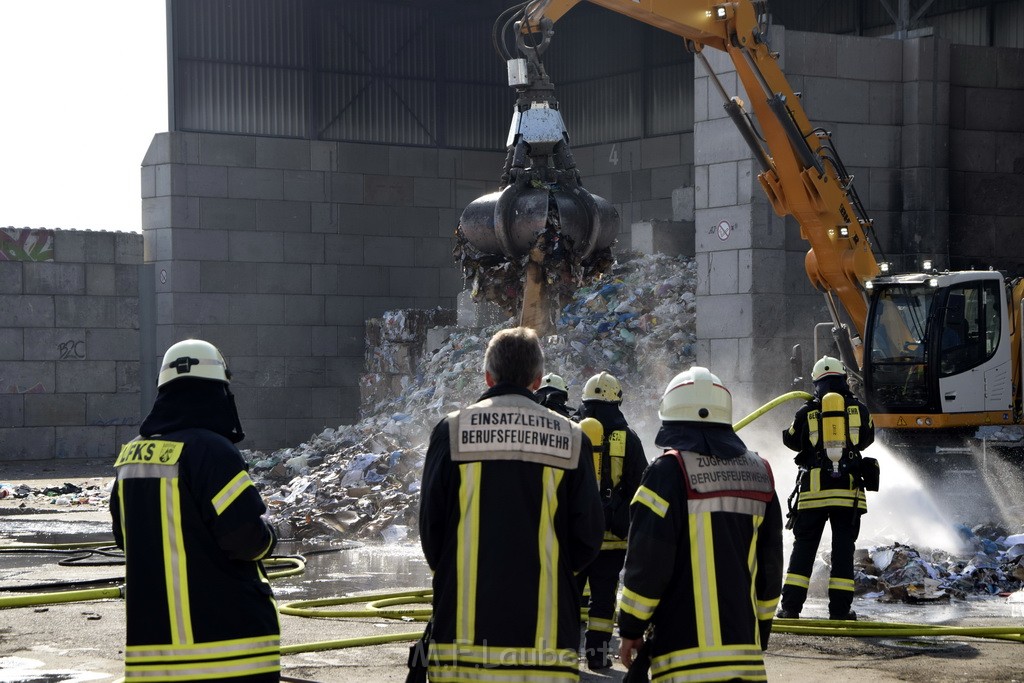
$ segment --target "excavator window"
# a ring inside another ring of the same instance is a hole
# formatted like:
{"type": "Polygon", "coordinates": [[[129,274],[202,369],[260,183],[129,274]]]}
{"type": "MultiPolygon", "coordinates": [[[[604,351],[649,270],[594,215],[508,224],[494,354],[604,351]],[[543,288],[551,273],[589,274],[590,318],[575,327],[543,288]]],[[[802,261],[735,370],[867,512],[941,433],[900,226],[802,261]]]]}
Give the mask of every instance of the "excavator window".
{"type": "Polygon", "coordinates": [[[988,280],[950,287],[947,294],[942,323],[940,342],[940,377],[962,373],[984,362],[994,354],[998,346],[1000,334],[1000,320],[998,284],[994,281],[988,280]]]}
{"type": "Polygon", "coordinates": [[[870,347],[870,379],[875,400],[880,407],[910,409],[923,409],[928,404],[929,396],[927,377],[928,347],[926,336],[928,319],[936,290],[926,284],[918,285],[901,285],[877,291],[872,311],[870,347]]]}

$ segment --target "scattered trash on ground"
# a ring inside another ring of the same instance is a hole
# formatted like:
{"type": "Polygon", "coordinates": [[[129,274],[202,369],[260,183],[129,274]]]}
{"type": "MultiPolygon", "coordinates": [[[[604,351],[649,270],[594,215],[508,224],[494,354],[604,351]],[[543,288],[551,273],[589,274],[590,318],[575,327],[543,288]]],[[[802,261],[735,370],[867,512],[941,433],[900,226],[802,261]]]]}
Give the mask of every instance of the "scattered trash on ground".
{"type": "Polygon", "coordinates": [[[106,487],[99,484],[84,484],[80,486],[67,482],[59,487],[34,488],[22,483],[18,484],[6,483],[0,484],[0,500],[6,499],[11,501],[18,500],[22,501],[21,507],[27,507],[30,502],[34,507],[40,503],[62,506],[107,506],[109,498],[109,492],[106,487]]]}
{"type": "Polygon", "coordinates": [[[858,550],[855,559],[856,574],[855,583],[857,593],[885,601],[919,604],[948,601],[952,598],[963,599],[971,595],[1003,595],[1020,590],[1024,584],[1024,534],[1009,535],[1005,529],[989,524],[969,528],[960,524],[957,529],[965,548],[963,552],[955,554],[939,550],[921,550],[898,543],[892,545],[858,550]]]}

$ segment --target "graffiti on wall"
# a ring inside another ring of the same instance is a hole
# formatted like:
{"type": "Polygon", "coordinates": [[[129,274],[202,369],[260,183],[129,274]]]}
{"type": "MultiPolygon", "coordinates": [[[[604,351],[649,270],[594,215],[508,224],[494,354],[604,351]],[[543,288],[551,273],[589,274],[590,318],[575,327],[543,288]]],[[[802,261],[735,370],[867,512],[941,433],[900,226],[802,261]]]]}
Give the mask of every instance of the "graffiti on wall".
{"type": "Polygon", "coordinates": [[[62,342],[57,345],[59,357],[60,360],[75,359],[82,359],[86,358],[86,348],[84,340],[69,339],[69,340],[62,342]]]}
{"type": "Polygon", "coordinates": [[[54,231],[43,229],[36,230],[9,228],[0,228],[0,261],[54,261],[54,231]]]}
{"type": "Polygon", "coordinates": [[[33,394],[46,392],[44,385],[39,382],[30,387],[19,385],[15,383],[7,383],[4,378],[0,377],[0,393],[13,394],[33,394]]]}

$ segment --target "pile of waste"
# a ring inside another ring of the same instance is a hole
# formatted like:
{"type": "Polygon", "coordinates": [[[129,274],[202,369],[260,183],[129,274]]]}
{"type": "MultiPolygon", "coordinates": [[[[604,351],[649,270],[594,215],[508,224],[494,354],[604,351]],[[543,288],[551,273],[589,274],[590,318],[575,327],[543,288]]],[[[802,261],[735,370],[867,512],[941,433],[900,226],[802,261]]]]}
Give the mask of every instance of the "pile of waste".
{"type": "MultiPolygon", "coordinates": [[[[483,391],[483,356],[487,341],[499,329],[512,325],[511,321],[493,327],[454,332],[440,348],[422,358],[414,374],[403,378],[400,396],[377,405],[373,415],[353,425],[325,430],[299,446],[270,453],[243,451],[281,537],[319,544],[350,538],[397,540],[415,536],[422,465],[431,428],[447,413],[475,400],[483,391]]],[[[572,301],[562,311],[555,335],[545,338],[546,370],[563,375],[570,389],[570,405],[576,405],[587,378],[604,370],[619,377],[625,393],[623,412],[637,431],[656,417],[656,403],[668,379],[694,363],[696,267],[691,259],[649,255],[624,258],[594,284],[577,290],[572,301]]]]}
{"type": "Polygon", "coordinates": [[[105,505],[109,497],[109,491],[99,485],[88,485],[80,486],[70,483],[66,483],[59,487],[54,486],[42,488],[37,488],[22,484],[0,484],[0,499],[23,500],[25,504],[31,503],[35,505],[41,502],[59,506],[90,505],[94,506],[105,505]]]}
{"type": "Polygon", "coordinates": [[[923,551],[900,543],[858,551],[855,559],[856,569],[856,593],[888,602],[924,603],[947,602],[952,598],[964,599],[972,595],[1003,595],[1021,590],[1024,585],[1024,534],[1008,534],[1002,527],[986,524],[970,528],[963,525],[956,527],[965,550],[955,554],[940,550],[923,551]]]}

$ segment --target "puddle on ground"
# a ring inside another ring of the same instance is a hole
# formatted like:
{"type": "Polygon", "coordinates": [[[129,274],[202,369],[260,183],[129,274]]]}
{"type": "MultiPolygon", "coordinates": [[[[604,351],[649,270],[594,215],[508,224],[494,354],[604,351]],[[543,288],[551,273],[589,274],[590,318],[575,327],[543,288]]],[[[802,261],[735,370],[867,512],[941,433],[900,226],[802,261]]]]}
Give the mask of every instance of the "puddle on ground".
{"type": "Polygon", "coordinates": [[[11,542],[44,544],[90,542],[112,539],[111,523],[105,520],[41,519],[32,515],[23,516],[3,516],[2,532],[0,532],[0,545],[11,542]]]}
{"type": "Polygon", "coordinates": [[[70,670],[43,670],[44,663],[38,660],[16,657],[0,657],[0,683],[55,683],[59,682],[74,683],[83,683],[89,681],[98,681],[112,678],[109,674],[70,670]]]}
{"type": "Polygon", "coordinates": [[[324,552],[323,548],[304,547],[297,543],[283,542],[278,545],[275,555],[302,554],[306,561],[306,571],[300,575],[274,581],[274,595],[299,599],[315,599],[340,596],[349,593],[430,587],[431,573],[418,543],[368,543],[351,548],[324,552]]]}

